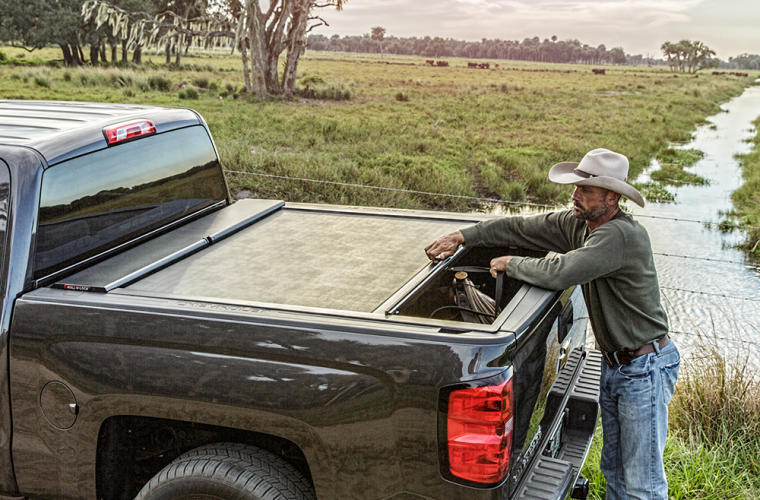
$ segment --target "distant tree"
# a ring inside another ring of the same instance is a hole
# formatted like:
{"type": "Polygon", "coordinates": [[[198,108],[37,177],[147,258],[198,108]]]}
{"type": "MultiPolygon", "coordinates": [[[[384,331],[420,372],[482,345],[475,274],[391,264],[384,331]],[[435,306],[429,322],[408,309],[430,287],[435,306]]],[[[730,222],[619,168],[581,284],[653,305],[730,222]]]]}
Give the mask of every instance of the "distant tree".
{"type": "MultiPolygon", "coordinates": [[[[541,40],[537,37],[526,38],[522,41],[483,38],[479,41],[470,41],[425,37],[417,37],[401,38],[384,35],[382,51],[397,54],[421,55],[430,58],[449,56],[469,58],[511,59],[565,63],[602,63],[625,64],[629,58],[621,47],[609,50],[603,45],[593,47],[576,39],[559,41],[555,35],[548,39],[541,40]]],[[[327,44],[319,35],[309,35],[308,40],[308,47],[322,50],[357,52],[376,52],[378,48],[377,43],[370,33],[362,36],[345,36],[333,35],[327,44]]],[[[647,63],[662,64],[661,60],[646,59],[647,63]]],[[[641,56],[635,60],[644,61],[641,56]]]]}
{"type": "Polygon", "coordinates": [[[729,58],[728,62],[728,66],[733,68],[742,69],[747,69],[756,70],[760,69],[760,55],[756,54],[747,54],[745,53],[738,56],[729,58]]]}
{"type": "Polygon", "coordinates": [[[610,49],[609,53],[610,61],[614,64],[625,64],[627,61],[626,55],[624,51],[621,47],[615,47],[610,49]]]}
{"type": "Polygon", "coordinates": [[[672,71],[676,71],[694,73],[704,68],[711,67],[716,63],[711,59],[716,53],[700,41],[681,40],[680,42],[674,43],[667,41],[662,44],[661,48],[672,71]]]}
{"type": "Polygon", "coordinates": [[[371,27],[371,39],[377,41],[380,48],[381,56],[383,53],[383,42],[386,30],[382,26],[371,27]]]}
{"type": "Polygon", "coordinates": [[[689,72],[694,73],[701,69],[712,67],[714,67],[711,57],[715,55],[715,51],[711,49],[701,41],[694,41],[689,48],[687,57],[688,61],[689,72]]]}
{"type": "Polygon", "coordinates": [[[23,48],[29,51],[33,51],[49,45],[56,45],[60,47],[63,55],[64,63],[69,66],[81,64],[85,58],[80,45],[80,36],[81,25],[79,15],[82,0],[60,0],[53,2],[45,0],[0,0],[0,40],[14,46],[23,48]]]}

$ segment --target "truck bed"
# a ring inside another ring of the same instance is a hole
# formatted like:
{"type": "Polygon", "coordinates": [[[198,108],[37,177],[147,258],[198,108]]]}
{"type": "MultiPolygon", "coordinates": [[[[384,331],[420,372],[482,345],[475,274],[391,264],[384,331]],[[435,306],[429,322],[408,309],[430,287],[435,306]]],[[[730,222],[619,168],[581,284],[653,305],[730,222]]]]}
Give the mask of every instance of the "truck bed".
{"type": "Polygon", "coordinates": [[[103,291],[121,287],[126,292],[211,298],[221,301],[237,300],[364,312],[372,312],[394,293],[430,264],[423,251],[423,246],[441,235],[455,230],[471,222],[467,217],[457,220],[432,218],[368,209],[346,210],[262,200],[242,200],[230,206],[60,281],[55,286],[103,291]]]}

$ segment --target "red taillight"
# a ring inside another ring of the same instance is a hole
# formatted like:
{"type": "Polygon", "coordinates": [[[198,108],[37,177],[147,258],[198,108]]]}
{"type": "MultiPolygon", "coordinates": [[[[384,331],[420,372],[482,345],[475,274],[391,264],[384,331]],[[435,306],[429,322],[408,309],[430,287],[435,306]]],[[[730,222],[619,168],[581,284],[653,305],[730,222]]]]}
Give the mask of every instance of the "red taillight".
{"type": "Polygon", "coordinates": [[[501,481],[508,472],[513,429],[512,382],[511,377],[501,384],[469,388],[452,391],[449,396],[447,427],[449,470],[452,475],[470,481],[482,483],[495,483],[501,481]]]}
{"type": "Polygon", "coordinates": [[[156,132],[156,128],[153,122],[148,120],[138,120],[136,121],[128,122],[117,124],[104,128],[103,132],[109,145],[113,144],[137,137],[149,135],[156,132]]]}

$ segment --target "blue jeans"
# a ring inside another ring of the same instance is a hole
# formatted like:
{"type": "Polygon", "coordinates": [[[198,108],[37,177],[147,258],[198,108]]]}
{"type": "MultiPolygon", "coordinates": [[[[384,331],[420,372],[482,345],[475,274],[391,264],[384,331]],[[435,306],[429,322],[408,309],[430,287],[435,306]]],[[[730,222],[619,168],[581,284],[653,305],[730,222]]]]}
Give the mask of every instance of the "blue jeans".
{"type": "Polygon", "coordinates": [[[661,349],[655,343],[655,352],[636,357],[629,365],[620,365],[611,369],[603,360],[602,365],[600,403],[602,415],[603,441],[601,468],[607,482],[606,500],[641,499],[668,499],[668,490],[663,463],[663,457],[668,425],[668,405],[673,394],[680,364],[680,354],[672,341],[661,349]]]}

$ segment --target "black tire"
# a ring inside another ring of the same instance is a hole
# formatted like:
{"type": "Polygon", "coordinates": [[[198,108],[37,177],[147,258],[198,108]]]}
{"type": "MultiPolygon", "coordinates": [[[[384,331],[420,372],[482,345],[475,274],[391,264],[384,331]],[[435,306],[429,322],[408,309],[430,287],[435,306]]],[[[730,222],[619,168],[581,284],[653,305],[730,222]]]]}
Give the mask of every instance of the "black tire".
{"type": "Polygon", "coordinates": [[[180,456],[156,474],[139,492],[134,500],[209,500],[213,499],[226,500],[236,499],[247,500],[312,500],[316,499],[312,484],[290,464],[281,458],[267,451],[251,446],[234,443],[217,443],[196,448],[180,456]]]}

